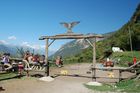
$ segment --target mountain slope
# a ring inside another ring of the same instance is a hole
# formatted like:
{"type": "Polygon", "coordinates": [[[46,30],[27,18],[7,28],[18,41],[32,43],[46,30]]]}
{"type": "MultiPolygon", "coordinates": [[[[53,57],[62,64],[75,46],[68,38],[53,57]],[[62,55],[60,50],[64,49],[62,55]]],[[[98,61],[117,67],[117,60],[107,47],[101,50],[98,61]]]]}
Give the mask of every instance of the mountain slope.
{"type": "Polygon", "coordinates": [[[15,51],[16,49],[17,48],[13,46],[9,46],[4,44],[0,44],[0,52],[1,54],[7,52],[5,53],[10,53],[12,56],[17,54],[17,51],[15,51]]]}
{"type": "MultiPolygon", "coordinates": [[[[132,44],[133,50],[140,50],[140,4],[139,4],[136,10],[130,20],[131,21],[129,21],[123,26],[118,30],[110,34],[106,34],[104,35],[108,37],[107,38],[103,40],[98,42],[96,47],[98,48],[96,49],[97,55],[97,59],[101,59],[105,57],[109,56],[112,51],[112,47],[115,46],[115,47],[119,47],[125,51],[126,49],[126,51],[130,51],[131,50],[130,45],[130,34],[131,32],[132,44]]],[[[92,48],[90,47],[84,50],[80,53],[76,55],[75,55],[73,59],[81,59],[82,57],[82,61],[91,61],[92,59],[92,48]]],[[[67,57],[66,59],[71,59],[72,61],[72,58],[71,57],[67,57]]]]}
{"type": "MultiPolygon", "coordinates": [[[[102,57],[109,55],[107,54],[111,52],[111,48],[114,46],[119,47],[124,50],[128,50],[129,52],[130,48],[130,32],[131,34],[133,49],[134,50],[140,50],[140,4],[139,4],[136,10],[131,18],[129,22],[128,22],[118,30],[116,31],[104,34],[102,35],[105,37],[107,37],[103,40],[98,42],[97,45],[97,58],[104,58],[102,57]]],[[[73,40],[75,41],[72,41],[64,45],[53,55],[50,57],[54,56],[54,57],[58,55],[64,56],[65,57],[70,56],[70,57],[75,55],[81,57],[88,58],[92,58],[92,54],[93,53],[89,51],[92,51],[92,48],[88,46],[87,41],[86,44],[84,40],[80,40],[81,42],[82,43],[78,43],[78,40],[73,40]],[[91,57],[88,56],[90,56],[91,54],[91,57]]]]}
{"type": "Polygon", "coordinates": [[[80,53],[81,51],[82,50],[89,47],[89,46],[86,41],[82,39],[77,39],[79,40],[74,40],[63,45],[59,50],[55,52],[56,53],[51,56],[50,57],[50,58],[58,56],[60,56],[60,55],[64,57],[70,56],[80,53]]]}
{"type": "Polygon", "coordinates": [[[45,54],[45,49],[34,49],[30,47],[24,46],[14,45],[4,44],[0,44],[0,54],[6,53],[10,53],[12,57],[21,57],[20,53],[19,52],[22,48],[22,51],[26,51],[29,50],[31,52],[37,54],[35,53],[41,54],[45,54]]]}
{"type": "MultiPolygon", "coordinates": [[[[76,55],[80,53],[84,50],[90,47],[90,45],[86,40],[82,39],[77,39],[75,40],[74,40],[65,44],[57,51],[52,55],[51,54],[50,58],[55,58],[57,56],[67,57],[70,56],[70,57],[76,55]]],[[[104,34],[106,35],[106,37],[110,36],[111,33],[104,34]]],[[[86,34],[89,35],[95,35],[97,34],[91,33],[86,34]]],[[[93,39],[88,39],[92,42],[93,42],[93,39]]],[[[103,39],[101,38],[102,39],[97,39],[97,41],[99,41],[103,39]]]]}
{"type": "Polygon", "coordinates": [[[133,50],[140,50],[140,4],[139,4],[136,10],[128,23],[127,23],[121,28],[117,31],[109,38],[108,38],[107,42],[109,42],[111,46],[118,46],[123,49],[126,50],[130,50],[130,35],[131,33],[132,42],[133,50]]]}

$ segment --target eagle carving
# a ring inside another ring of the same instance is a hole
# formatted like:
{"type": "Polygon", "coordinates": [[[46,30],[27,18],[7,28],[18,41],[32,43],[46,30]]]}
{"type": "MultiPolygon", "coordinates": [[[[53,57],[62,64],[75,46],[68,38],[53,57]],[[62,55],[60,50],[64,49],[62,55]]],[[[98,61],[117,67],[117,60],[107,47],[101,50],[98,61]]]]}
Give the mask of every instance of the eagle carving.
{"type": "Polygon", "coordinates": [[[77,21],[69,23],[63,22],[59,23],[61,24],[68,29],[67,33],[73,33],[72,30],[72,28],[76,25],[80,23],[80,21],[77,21]]]}

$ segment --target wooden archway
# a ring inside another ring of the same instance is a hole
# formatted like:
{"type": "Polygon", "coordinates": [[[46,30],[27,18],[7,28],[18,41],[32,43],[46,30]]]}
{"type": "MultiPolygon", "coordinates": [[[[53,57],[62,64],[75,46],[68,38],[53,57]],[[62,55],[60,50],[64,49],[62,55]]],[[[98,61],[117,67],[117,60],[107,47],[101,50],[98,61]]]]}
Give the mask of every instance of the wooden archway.
{"type": "Polygon", "coordinates": [[[65,34],[61,34],[53,36],[42,36],[38,39],[41,40],[45,40],[46,42],[46,56],[45,60],[47,65],[45,69],[45,75],[48,76],[49,76],[49,69],[48,54],[48,48],[55,40],[62,39],[83,39],[87,41],[93,48],[93,54],[92,69],[92,79],[95,78],[96,70],[95,72],[96,64],[96,39],[99,38],[103,38],[103,36],[101,35],[87,35],[79,34],[71,33],[67,33],[65,34]],[[93,38],[94,40],[94,42],[93,43],[88,39],[93,38]],[[49,44],[49,40],[53,40],[50,42],[49,44]]]}

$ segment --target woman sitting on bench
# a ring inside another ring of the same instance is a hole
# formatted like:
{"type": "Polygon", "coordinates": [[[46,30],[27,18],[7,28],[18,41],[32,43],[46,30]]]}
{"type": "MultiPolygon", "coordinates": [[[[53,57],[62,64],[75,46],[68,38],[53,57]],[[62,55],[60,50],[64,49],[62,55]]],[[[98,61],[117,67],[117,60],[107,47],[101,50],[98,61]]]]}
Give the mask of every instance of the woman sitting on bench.
{"type": "Polygon", "coordinates": [[[13,67],[12,66],[9,61],[10,53],[4,53],[2,58],[3,70],[9,70],[13,67]]]}

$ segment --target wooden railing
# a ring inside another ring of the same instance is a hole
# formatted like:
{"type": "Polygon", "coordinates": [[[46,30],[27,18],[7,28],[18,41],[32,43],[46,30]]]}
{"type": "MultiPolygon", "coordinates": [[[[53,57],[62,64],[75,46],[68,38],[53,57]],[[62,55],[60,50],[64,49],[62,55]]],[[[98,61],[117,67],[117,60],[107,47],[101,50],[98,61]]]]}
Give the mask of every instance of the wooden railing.
{"type": "Polygon", "coordinates": [[[140,69],[140,68],[137,68],[135,67],[138,66],[140,63],[140,61],[135,64],[129,67],[94,67],[96,68],[91,67],[92,71],[93,74],[94,70],[95,70],[96,74],[95,72],[95,75],[93,75],[93,78],[97,79],[98,78],[102,78],[115,79],[119,79],[119,81],[123,79],[125,79],[129,78],[134,77],[134,74],[135,76],[137,72],[135,72],[139,69],[140,69]],[[129,71],[132,71],[133,70],[132,76],[130,73],[130,77],[128,74],[128,77],[123,76],[126,74],[123,74],[128,72],[132,73],[129,71]],[[108,74],[106,73],[111,73],[115,75],[113,76],[112,74],[112,77],[106,76],[104,76],[108,74]],[[97,72],[100,71],[99,73],[97,72]],[[102,71],[102,75],[101,73],[102,71]]]}

